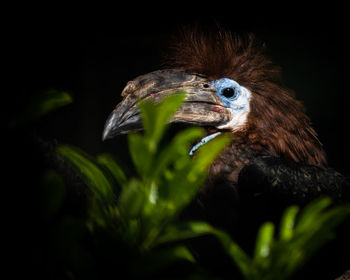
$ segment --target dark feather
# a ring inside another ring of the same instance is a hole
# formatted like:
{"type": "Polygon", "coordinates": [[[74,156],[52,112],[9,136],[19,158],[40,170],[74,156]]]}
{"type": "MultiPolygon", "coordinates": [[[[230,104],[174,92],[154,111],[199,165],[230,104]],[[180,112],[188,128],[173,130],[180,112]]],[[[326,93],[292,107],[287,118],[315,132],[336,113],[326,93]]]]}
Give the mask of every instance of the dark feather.
{"type": "Polygon", "coordinates": [[[289,160],[268,156],[260,156],[253,160],[243,168],[239,175],[238,184],[241,195],[257,196],[260,195],[271,196],[271,199],[287,202],[290,204],[295,203],[300,205],[307,203],[311,200],[321,196],[328,196],[337,202],[345,202],[350,200],[350,180],[344,176],[332,169],[325,170],[315,166],[297,163],[289,160]]]}

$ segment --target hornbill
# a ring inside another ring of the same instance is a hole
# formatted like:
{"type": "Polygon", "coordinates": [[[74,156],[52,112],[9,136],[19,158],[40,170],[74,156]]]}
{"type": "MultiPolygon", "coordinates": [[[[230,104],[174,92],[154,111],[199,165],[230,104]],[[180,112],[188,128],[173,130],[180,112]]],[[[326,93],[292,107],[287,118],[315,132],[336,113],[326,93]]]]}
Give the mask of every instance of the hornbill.
{"type": "MultiPolygon", "coordinates": [[[[175,114],[171,121],[185,123],[206,128],[209,135],[191,150],[191,155],[197,146],[222,132],[232,134],[232,141],[211,166],[209,182],[226,180],[236,185],[265,187],[256,192],[273,191],[297,201],[307,200],[323,194],[328,195],[339,201],[350,197],[346,178],[328,167],[324,150],[305,112],[303,104],[295,98],[294,92],[284,87],[281,80],[280,71],[264,53],[265,47],[252,35],[245,37],[233,36],[229,33],[221,30],[216,34],[207,34],[196,30],[182,32],[169,52],[165,69],[142,75],[128,82],[122,93],[123,100],[116,107],[107,120],[103,133],[103,140],[138,130],[142,127],[141,117],[138,113],[137,102],[142,99],[153,99],[157,101],[166,95],[178,93],[184,91],[188,94],[185,103],[175,114]]],[[[213,186],[208,182],[205,188],[213,186]]]]}
{"type": "Polygon", "coordinates": [[[171,122],[204,127],[209,135],[192,148],[190,154],[194,154],[197,147],[221,133],[232,134],[232,141],[222,152],[209,169],[209,178],[198,196],[196,206],[190,209],[190,216],[205,218],[215,225],[224,228],[237,238],[249,236],[253,231],[252,240],[256,231],[247,230],[254,217],[257,225],[269,218],[274,218],[274,214],[289,204],[303,205],[318,196],[327,195],[338,201],[347,201],[350,196],[349,179],[328,167],[324,150],[312,126],[302,103],[296,99],[293,91],[283,86],[280,71],[265,54],[265,47],[252,34],[245,37],[235,36],[221,30],[216,33],[207,33],[196,30],[186,31],[177,37],[168,54],[164,68],[138,77],[128,82],[122,93],[123,100],[117,105],[106,122],[103,133],[103,140],[109,139],[121,134],[125,134],[143,128],[137,105],[139,100],[152,99],[157,102],[165,96],[185,91],[186,97],[185,102],[172,118],[171,122]]]}

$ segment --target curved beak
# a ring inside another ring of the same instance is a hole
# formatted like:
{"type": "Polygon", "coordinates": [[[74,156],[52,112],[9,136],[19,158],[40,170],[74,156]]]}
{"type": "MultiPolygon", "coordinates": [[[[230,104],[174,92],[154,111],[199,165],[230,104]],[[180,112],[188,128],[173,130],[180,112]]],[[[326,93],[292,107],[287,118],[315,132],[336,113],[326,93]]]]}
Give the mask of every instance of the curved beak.
{"type": "Polygon", "coordinates": [[[209,81],[203,76],[192,74],[177,70],[160,70],[143,75],[138,77],[127,84],[122,93],[123,100],[117,105],[108,118],[105,125],[102,138],[104,140],[109,139],[121,134],[125,134],[142,129],[142,122],[138,107],[138,102],[147,99],[152,99],[157,103],[163,100],[164,96],[178,94],[181,92],[186,92],[186,96],[185,101],[169,122],[181,122],[198,126],[217,127],[221,126],[231,120],[231,116],[230,112],[223,104],[221,100],[218,96],[215,88],[211,86],[209,81]]]}

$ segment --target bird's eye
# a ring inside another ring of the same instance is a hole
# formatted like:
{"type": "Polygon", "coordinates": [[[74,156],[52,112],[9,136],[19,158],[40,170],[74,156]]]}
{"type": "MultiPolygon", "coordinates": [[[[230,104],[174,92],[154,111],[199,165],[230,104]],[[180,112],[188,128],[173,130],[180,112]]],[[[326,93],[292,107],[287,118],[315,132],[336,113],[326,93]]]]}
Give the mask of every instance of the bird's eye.
{"type": "Polygon", "coordinates": [[[235,90],[231,87],[226,87],[228,88],[224,88],[222,91],[222,95],[227,98],[231,98],[234,97],[235,93],[235,90]]]}

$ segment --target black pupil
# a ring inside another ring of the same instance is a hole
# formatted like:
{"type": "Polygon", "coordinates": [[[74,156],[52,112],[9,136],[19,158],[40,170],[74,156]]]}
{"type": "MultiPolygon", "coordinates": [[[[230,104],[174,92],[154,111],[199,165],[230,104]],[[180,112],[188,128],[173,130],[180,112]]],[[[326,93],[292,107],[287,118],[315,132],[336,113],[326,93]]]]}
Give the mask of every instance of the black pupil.
{"type": "Polygon", "coordinates": [[[224,88],[222,92],[223,96],[228,97],[226,98],[230,98],[234,96],[234,89],[232,88],[224,88]]]}

